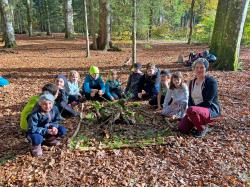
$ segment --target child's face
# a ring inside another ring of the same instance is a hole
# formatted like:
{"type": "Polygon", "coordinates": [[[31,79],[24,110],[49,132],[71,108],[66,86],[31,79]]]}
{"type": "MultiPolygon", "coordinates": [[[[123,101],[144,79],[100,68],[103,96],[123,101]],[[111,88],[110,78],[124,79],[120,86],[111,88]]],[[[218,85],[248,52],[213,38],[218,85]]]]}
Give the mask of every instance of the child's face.
{"type": "Polygon", "coordinates": [[[70,80],[73,82],[78,82],[79,78],[78,74],[74,73],[76,74],[71,75],[70,80]]]}
{"type": "Polygon", "coordinates": [[[91,74],[91,77],[96,80],[97,78],[98,80],[99,75],[100,74],[91,74]]]}
{"type": "Polygon", "coordinates": [[[171,77],[169,76],[161,76],[161,82],[164,83],[169,83],[171,79],[171,77]]]}
{"type": "Polygon", "coordinates": [[[117,80],[118,77],[117,74],[112,74],[112,80],[117,80]]]}
{"type": "Polygon", "coordinates": [[[151,68],[147,69],[147,75],[149,76],[153,76],[155,73],[155,69],[151,68]]]}
{"type": "Polygon", "coordinates": [[[43,101],[38,104],[40,105],[42,110],[43,110],[43,112],[47,113],[51,111],[53,107],[53,102],[51,101],[43,101]]]}
{"type": "Polygon", "coordinates": [[[64,80],[61,78],[57,78],[56,80],[56,84],[59,89],[63,89],[64,87],[64,80]]]}
{"type": "Polygon", "coordinates": [[[179,87],[180,86],[182,81],[181,78],[173,78],[173,85],[174,83],[175,87],[179,87]]]}

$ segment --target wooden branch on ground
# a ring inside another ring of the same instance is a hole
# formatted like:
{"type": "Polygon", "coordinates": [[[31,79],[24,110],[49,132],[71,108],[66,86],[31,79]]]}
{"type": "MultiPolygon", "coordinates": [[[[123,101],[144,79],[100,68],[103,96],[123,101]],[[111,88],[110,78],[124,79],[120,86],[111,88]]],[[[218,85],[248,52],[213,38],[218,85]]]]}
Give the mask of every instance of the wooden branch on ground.
{"type": "Polygon", "coordinates": [[[137,109],[137,111],[141,112],[139,113],[146,117],[151,118],[149,119],[154,119],[155,117],[155,115],[152,116],[152,113],[149,113],[145,111],[142,109],[137,109]]]}
{"type": "Polygon", "coordinates": [[[235,96],[221,93],[218,95],[223,96],[224,96],[234,99],[242,101],[240,100],[243,100],[235,96]]]}
{"type": "Polygon", "coordinates": [[[83,110],[84,106],[82,102],[81,104],[80,119],[76,129],[74,133],[73,134],[70,139],[72,139],[76,137],[80,129],[81,125],[83,121],[83,110]]]}

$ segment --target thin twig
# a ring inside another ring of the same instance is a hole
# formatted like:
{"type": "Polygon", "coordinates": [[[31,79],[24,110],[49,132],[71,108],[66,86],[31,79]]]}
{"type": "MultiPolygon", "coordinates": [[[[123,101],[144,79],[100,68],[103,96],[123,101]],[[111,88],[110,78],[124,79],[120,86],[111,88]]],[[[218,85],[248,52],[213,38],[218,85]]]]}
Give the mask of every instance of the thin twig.
{"type": "Polygon", "coordinates": [[[236,99],[241,101],[243,99],[238,98],[238,97],[226,94],[221,93],[218,95],[223,96],[225,96],[231,98],[236,99]]]}
{"type": "Polygon", "coordinates": [[[81,105],[80,118],[79,122],[75,131],[71,137],[70,139],[72,139],[76,137],[80,129],[82,121],[83,121],[83,106],[84,108],[83,102],[81,105]]]}

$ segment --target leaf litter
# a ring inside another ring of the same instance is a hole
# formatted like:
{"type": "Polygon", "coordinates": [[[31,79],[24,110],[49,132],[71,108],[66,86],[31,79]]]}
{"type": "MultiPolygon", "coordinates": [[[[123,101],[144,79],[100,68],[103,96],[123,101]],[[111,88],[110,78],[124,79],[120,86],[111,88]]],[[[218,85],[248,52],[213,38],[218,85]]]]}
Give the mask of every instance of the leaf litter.
{"type": "MultiPolygon", "coordinates": [[[[18,36],[18,47],[9,53],[1,53],[0,72],[11,81],[11,86],[4,88],[0,98],[0,160],[0,186],[177,186],[248,186],[250,181],[250,136],[250,106],[249,102],[250,84],[250,49],[244,47],[241,51],[241,61],[243,61],[243,71],[236,72],[210,71],[211,75],[217,78],[219,86],[219,94],[224,118],[216,124],[213,131],[208,134],[205,138],[199,139],[184,135],[176,134],[164,137],[164,145],[155,144],[143,147],[127,147],[112,149],[100,149],[85,151],[81,151],[77,149],[68,149],[66,141],[61,147],[44,147],[44,156],[40,158],[33,158],[29,152],[29,146],[24,135],[19,129],[19,120],[20,112],[30,96],[38,94],[45,83],[54,81],[55,74],[66,73],[73,69],[78,70],[83,78],[91,63],[99,66],[105,78],[109,69],[114,68],[121,72],[120,78],[123,82],[128,78],[129,67],[122,64],[130,55],[131,50],[123,47],[122,52],[109,52],[91,51],[91,59],[85,59],[83,49],[83,39],[79,38],[73,41],[67,41],[56,35],[54,39],[48,38],[37,38],[29,39],[23,36],[18,36]]],[[[187,54],[191,51],[202,51],[208,47],[204,45],[192,45],[168,43],[151,43],[152,48],[147,50],[139,46],[138,53],[138,60],[144,65],[149,62],[155,62],[159,68],[168,68],[172,71],[183,70],[186,81],[194,75],[190,70],[174,62],[178,57],[180,50],[187,54]]],[[[147,123],[138,127],[119,125],[115,126],[115,131],[123,132],[125,136],[142,133],[142,137],[155,133],[146,130],[151,129],[152,124],[147,123]]],[[[73,132],[77,123],[73,118],[63,123],[69,130],[69,137],[73,132]]],[[[157,127],[159,131],[168,124],[164,123],[157,127]]],[[[146,108],[146,112],[152,113],[152,109],[146,108]]]]}

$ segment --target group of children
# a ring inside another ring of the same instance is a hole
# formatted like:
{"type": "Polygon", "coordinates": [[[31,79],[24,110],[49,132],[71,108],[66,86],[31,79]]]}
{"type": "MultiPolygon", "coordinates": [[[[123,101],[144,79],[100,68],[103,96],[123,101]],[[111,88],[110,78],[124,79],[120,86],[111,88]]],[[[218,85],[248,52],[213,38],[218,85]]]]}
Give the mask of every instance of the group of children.
{"type": "Polygon", "coordinates": [[[178,72],[172,74],[167,70],[160,71],[154,64],[147,64],[145,73],[141,72],[142,66],[139,62],[133,65],[133,66],[127,82],[126,88],[122,90],[122,85],[118,78],[118,72],[115,70],[110,70],[109,74],[105,83],[100,75],[99,68],[95,66],[91,66],[88,73],[85,78],[81,90],[79,84],[80,77],[78,71],[71,71],[68,76],[60,75],[57,76],[54,84],[52,83],[46,84],[42,89],[42,93],[38,96],[31,97],[21,113],[21,120],[20,125],[22,129],[26,131],[27,137],[32,144],[32,154],[35,156],[42,156],[42,150],[41,145],[60,145],[60,138],[66,135],[67,129],[60,124],[60,121],[65,118],[76,117],[80,117],[80,114],[74,110],[75,106],[87,100],[96,100],[100,101],[104,100],[108,100],[112,101],[124,98],[131,101],[140,100],[148,100],[150,105],[156,108],[155,109],[168,117],[175,118],[182,118],[185,114],[188,104],[188,90],[187,86],[183,81],[182,73],[178,72]]]}

